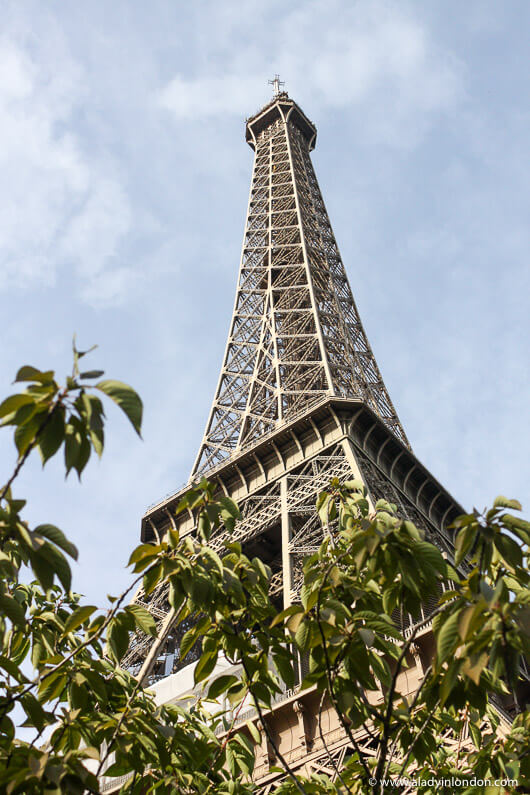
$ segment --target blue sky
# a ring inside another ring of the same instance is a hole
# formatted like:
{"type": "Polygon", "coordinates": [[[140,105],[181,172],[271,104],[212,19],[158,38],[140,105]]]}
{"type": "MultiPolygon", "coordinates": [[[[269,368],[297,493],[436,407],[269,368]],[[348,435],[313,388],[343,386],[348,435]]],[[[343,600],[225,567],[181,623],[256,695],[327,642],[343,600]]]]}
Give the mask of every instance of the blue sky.
{"type": "MultiPolygon", "coordinates": [[[[100,345],[90,363],[135,386],[145,401],[144,442],[140,442],[117,410],[109,406],[108,445],[103,461],[89,466],[81,487],[52,461],[42,475],[36,460],[18,481],[17,494],[29,496],[28,520],[58,523],[81,548],[74,583],[94,601],[121,590],[128,581],[124,563],[138,538],[140,518],[146,506],[185,482],[196,454],[216,383],[232,308],[253,156],[244,142],[244,120],[270,98],[267,80],[279,71],[289,92],[319,128],[313,160],[361,316],[385,380],[416,455],[466,507],[484,507],[498,493],[519,497],[528,509],[529,398],[528,138],[529,104],[528,37],[530,6],[525,0],[422,3],[375,0],[307,2],[98,2],[3,2],[0,38],[0,297],[3,319],[0,384],[5,395],[18,365],[27,363],[68,372],[73,331],[81,346],[100,345]]],[[[14,445],[5,430],[0,436],[1,480],[14,468],[14,445]]]]}

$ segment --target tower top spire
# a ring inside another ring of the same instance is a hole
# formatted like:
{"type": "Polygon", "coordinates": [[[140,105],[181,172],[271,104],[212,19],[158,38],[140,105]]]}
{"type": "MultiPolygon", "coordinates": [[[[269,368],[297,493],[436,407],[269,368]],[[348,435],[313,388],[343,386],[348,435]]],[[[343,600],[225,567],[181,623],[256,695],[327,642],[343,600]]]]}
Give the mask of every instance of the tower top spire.
{"type": "Polygon", "coordinates": [[[274,78],[272,80],[268,79],[268,84],[273,86],[273,95],[276,99],[280,95],[281,91],[281,86],[285,86],[285,82],[280,80],[279,74],[275,74],[274,78]]]}
{"type": "MultiPolygon", "coordinates": [[[[260,134],[280,119],[285,123],[290,122],[300,130],[308,141],[310,150],[314,149],[317,131],[315,126],[307,117],[295,101],[289,97],[285,91],[279,91],[262,109],[246,120],[246,140],[254,151],[260,134]]],[[[278,79],[278,87],[284,85],[277,74],[274,80],[268,82],[274,85],[278,79]]]]}

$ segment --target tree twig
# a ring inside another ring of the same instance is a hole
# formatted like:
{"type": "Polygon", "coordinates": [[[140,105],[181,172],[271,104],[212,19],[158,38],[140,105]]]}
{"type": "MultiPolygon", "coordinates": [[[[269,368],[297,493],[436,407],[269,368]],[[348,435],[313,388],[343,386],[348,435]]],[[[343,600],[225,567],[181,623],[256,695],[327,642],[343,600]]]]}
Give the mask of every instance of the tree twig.
{"type": "Polygon", "coordinates": [[[353,795],[352,791],[342,777],[339,767],[330,752],[323,733],[322,726],[322,711],[323,703],[326,695],[325,690],[322,694],[319,706],[318,717],[319,734],[324,747],[330,761],[336,772],[337,776],[345,788],[347,792],[353,795]]]}
{"type": "MultiPolygon", "coordinates": [[[[399,730],[391,745],[388,755],[388,760],[383,774],[383,778],[387,778],[388,776],[389,769],[393,756],[396,747],[400,737],[406,725],[408,726],[408,724],[404,724],[399,730]]],[[[419,687],[416,692],[409,710],[411,715],[417,703],[420,694],[432,670],[432,663],[427,669],[424,675],[424,677],[419,687]]]]}
{"type": "Polygon", "coordinates": [[[56,400],[50,408],[46,416],[37,430],[33,439],[18,460],[14,470],[10,478],[0,492],[0,502],[5,498],[14,481],[27,460],[31,452],[35,447],[40,435],[51,420],[53,414],[57,407],[62,404],[63,399],[67,393],[66,387],[58,396],[56,400]]]}
{"type": "Polygon", "coordinates": [[[406,766],[411,755],[415,745],[422,733],[425,728],[438,708],[438,704],[436,704],[429,712],[424,720],[411,744],[409,747],[406,755],[399,772],[399,776],[401,776],[406,768],[406,766]]]}
{"type": "Polygon", "coordinates": [[[427,618],[415,625],[411,634],[407,640],[396,663],[396,667],[392,677],[387,697],[387,705],[386,712],[383,724],[383,735],[379,749],[379,757],[374,777],[378,781],[380,792],[382,792],[383,771],[385,767],[389,736],[390,723],[393,710],[393,699],[397,683],[398,676],[401,672],[402,665],[410,646],[421,628],[430,622],[437,615],[445,610],[450,603],[446,603],[433,611],[427,618]]]}
{"type": "MultiPolygon", "coordinates": [[[[110,754],[118,735],[119,731],[124,720],[130,709],[131,703],[142,686],[146,675],[143,671],[143,666],[138,675],[136,683],[128,698],[124,709],[119,718],[112,736],[106,747],[105,754],[100,759],[96,775],[99,777],[104,763],[110,754]]],[[[160,647],[165,640],[167,634],[162,634],[161,637],[156,639],[153,644],[155,648],[154,654],[157,654],[160,647]]],[[[183,608],[182,604],[177,613],[173,607],[168,615],[173,614],[173,621],[177,620],[183,608]]],[[[149,653],[148,658],[153,655],[153,646],[149,653]]]]}
{"type": "Polygon", "coordinates": [[[292,780],[297,790],[303,795],[309,795],[299,781],[296,775],[279,749],[275,740],[267,725],[258,699],[253,692],[250,682],[250,677],[244,656],[241,654],[241,663],[246,675],[248,684],[248,688],[253,700],[260,719],[261,723],[269,741],[277,757],[292,780]]]}
{"type": "Polygon", "coordinates": [[[96,632],[89,638],[81,643],[58,663],[50,668],[46,670],[35,679],[30,681],[28,685],[19,693],[5,700],[1,709],[0,716],[6,714],[7,708],[12,704],[18,701],[35,687],[62,668],[75,657],[85,648],[89,646],[96,640],[100,638],[102,633],[106,628],[120,607],[124,600],[132,590],[152,567],[151,567],[136,578],[133,582],[120,596],[114,605],[109,611],[106,618],[96,632]]]}
{"type": "Polygon", "coordinates": [[[371,772],[368,767],[365,757],[345,720],[344,716],[339,707],[338,702],[333,689],[333,682],[331,674],[331,666],[325,636],[322,627],[320,617],[322,590],[332,569],[336,566],[339,561],[348,554],[349,549],[344,552],[334,561],[328,566],[318,592],[317,605],[317,623],[322,642],[326,669],[326,676],[329,693],[340,722],[358,756],[367,777],[371,778],[371,772]]]}

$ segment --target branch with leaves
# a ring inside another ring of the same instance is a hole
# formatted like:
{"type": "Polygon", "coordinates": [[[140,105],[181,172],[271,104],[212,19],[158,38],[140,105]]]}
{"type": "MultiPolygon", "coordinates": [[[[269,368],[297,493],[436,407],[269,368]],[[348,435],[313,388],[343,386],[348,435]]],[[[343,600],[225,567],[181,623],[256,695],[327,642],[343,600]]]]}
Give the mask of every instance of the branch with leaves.
{"type": "Polygon", "coordinates": [[[193,512],[196,531],[181,539],[175,525],[153,544],[141,544],[130,554],[131,586],[103,612],[71,591],[70,558],[77,559],[77,549],[57,526],[44,523],[32,528],[23,517],[25,502],[12,496],[17,476],[35,449],[45,463],[62,450],[67,475],[73,468],[80,477],[93,450],[101,456],[104,444],[104,397],[114,400],[140,434],[142,400],[122,382],[103,380],[100,370],[81,370],[80,362],[89,351],[76,350],[72,374],[60,385],[52,372],[24,366],[15,381],[28,386],[0,404],[0,424],[13,431],[18,459],[0,494],[0,789],[11,794],[101,792],[99,774],[126,778],[122,792],[255,793],[255,750],[260,741],[257,718],[275,752],[278,793],[382,793],[388,776],[441,777],[453,775],[517,779],[523,787],[530,784],[530,726],[521,671],[530,651],[530,615],[528,557],[530,524],[512,512],[521,510],[518,502],[500,497],[489,511],[461,516],[455,523],[455,561],[447,561],[414,524],[397,515],[396,507],[381,499],[371,514],[365,487],[360,481],[332,481],[315,505],[323,526],[321,547],[305,560],[299,601],[280,611],[270,595],[271,569],[230,538],[240,517],[238,506],[205,479],[188,491],[176,510],[193,512]],[[352,751],[339,769],[318,714],[318,734],[334,775],[302,776],[282,750],[273,729],[277,699],[295,684],[300,654],[309,658],[309,672],[299,686],[299,699],[317,690],[322,710],[334,710],[352,751]],[[152,639],[151,658],[164,653],[166,641],[147,608],[126,601],[139,582],[147,603],[156,589],[166,589],[174,630],[180,632],[179,666],[194,657],[195,696],[191,705],[157,704],[144,681],[147,666],[137,678],[121,666],[135,634],[152,639]],[[424,672],[412,691],[407,685],[412,641],[420,645],[424,672]],[[511,726],[500,723],[499,700],[517,714],[511,726]],[[250,697],[253,701],[256,717],[236,725],[250,697]],[[209,545],[214,535],[225,540],[219,552],[209,545]],[[17,723],[34,734],[24,741],[17,723]],[[470,737],[462,742],[462,714],[470,737]],[[421,613],[430,601],[430,615],[421,613]]]}

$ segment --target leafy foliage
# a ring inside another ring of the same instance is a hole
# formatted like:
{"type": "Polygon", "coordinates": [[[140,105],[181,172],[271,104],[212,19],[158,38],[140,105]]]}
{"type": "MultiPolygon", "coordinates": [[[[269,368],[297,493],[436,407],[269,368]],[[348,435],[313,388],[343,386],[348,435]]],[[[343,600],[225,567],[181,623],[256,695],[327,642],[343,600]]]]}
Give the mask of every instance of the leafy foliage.
{"type": "MultiPolygon", "coordinates": [[[[384,779],[407,776],[426,781],[451,776],[518,779],[521,788],[530,786],[530,715],[517,700],[521,661],[529,655],[530,613],[528,551],[530,524],[512,513],[522,506],[501,496],[489,511],[460,517],[455,524],[455,561],[449,563],[412,523],[397,517],[395,506],[380,500],[371,513],[365,488],[360,481],[332,481],[316,502],[326,537],[317,552],[305,560],[300,601],[279,612],[269,596],[270,569],[257,558],[249,559],[238,542],[226,542],[220,555],[207,545],[213,533],[232,532],[239,518],[239,507],[227,497],[217,499],[214,485],[204,480],[186,494],[176,511],[190,510],[197,519],[197,534],[181,538],[174,529],[156,544],[140,544],[128,560],[134,577],[129,588],[104,611],[85,603],[72,591],[69,558],[77,559],[77,550],[58,527],[44,523],[31,528],[22,516],[26,501],[13,497],[13,483],[32,450],[38,450],[44,464],[63,448],[66,473],[85,470],[92,448],[100,456],[104,445],[104,408],[95,390],[117,403],[140,434],[142,405],[134,390],[120,382],[101,379],[102,371],[80,371],[79,361],[87,354],[74,348],[74,367],[64,386],[58,386],[53,372],[24,366],[15,381],[29,386],[0,404],[1,424],[13,429],[18,461],[0,496],[0,791],[12,794],[100,792],[100,776],[126,777],[122,792],[255,793],[252,776],[256,746],[265,730],[283,776],[278,793],[380,793],[396,789],[384,779]],[[333,780],[323,774],[305,778],[292,772],[263,716],[278,695],[295,684],[300,654],[309,658],[309,672],[300,688],[313,688],[334,707],[354,750],[333,780]],[[120,665],[135,636],[153,638],[154,654],[161,644],[155,619],[144,606],[126,601],[140,582],[147,596],[165,584],[175,623],[187,628],[180,645],[181,658],[200,647],[193,678],[204,696],[192,705],[158,705],[143,684],[145,670],[135,677],[120,665]],[[402,676],[412,661],[416,637],[432,623],[433,652],[415,694],[402,694],[402,676]],[[513,693],[517,718],[503,730],[494,702],[513,693]],[[253,705],[261,722],[260,731],[252,720],[236,728],[237,714],[253,705]],[[368,756],[358,743],[359,730],[371,738],[376,754],[368,756]],[[30,743],[16,736],[20,714],[23,726],[35,733],[30,743]],[[218,672],[221,659],[237,667],[238,674],[218,672]],[[429,599],[437,605],[426,619],[420,611],[429,599]],[[470,738],[455,751],[455,740],[465,732],[470,738]],[[413,626],[403,621],[404,613],[413,616],[413,626]]],[[[426,783],[418,791],[433,792],[426,783]]]]}

